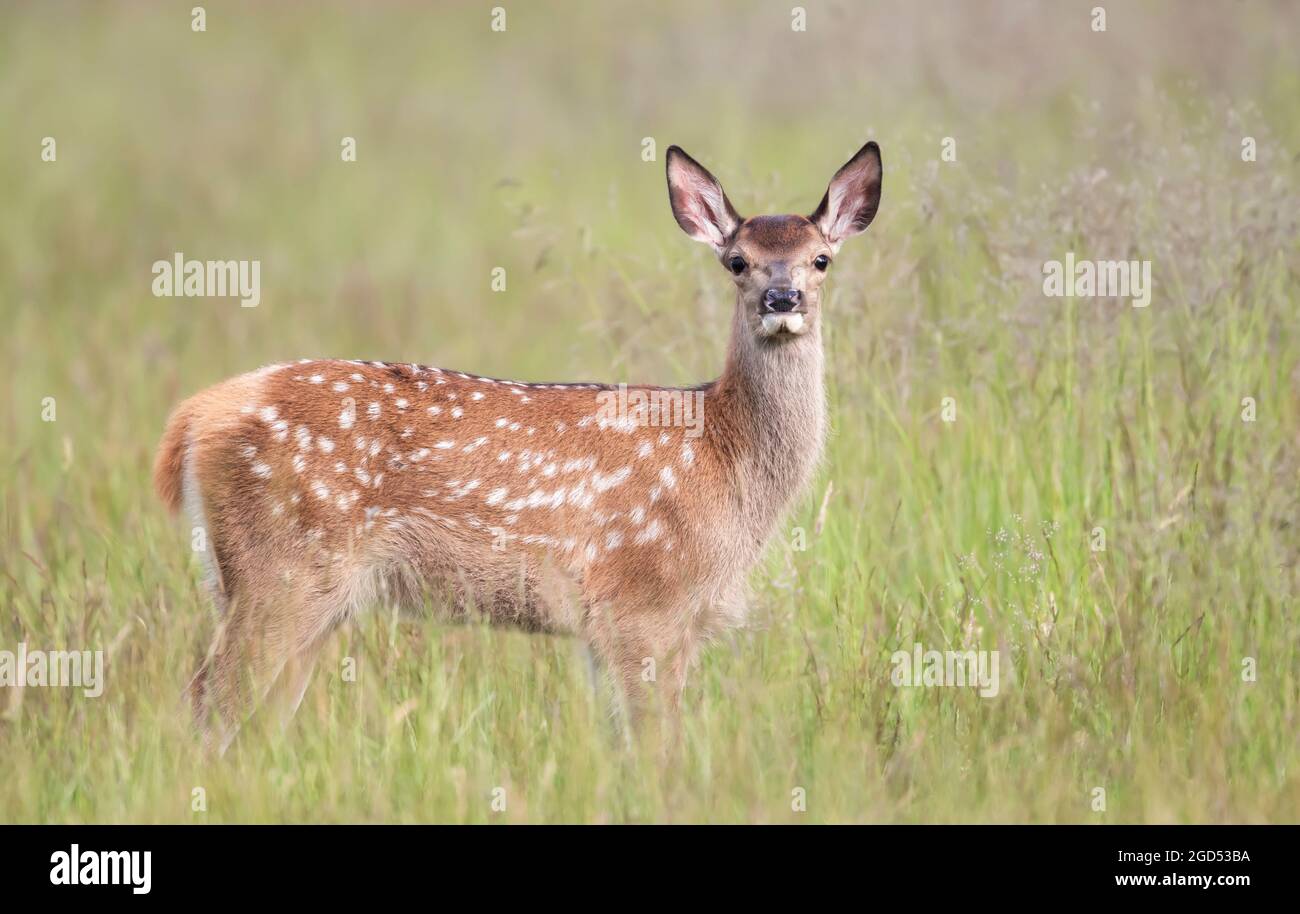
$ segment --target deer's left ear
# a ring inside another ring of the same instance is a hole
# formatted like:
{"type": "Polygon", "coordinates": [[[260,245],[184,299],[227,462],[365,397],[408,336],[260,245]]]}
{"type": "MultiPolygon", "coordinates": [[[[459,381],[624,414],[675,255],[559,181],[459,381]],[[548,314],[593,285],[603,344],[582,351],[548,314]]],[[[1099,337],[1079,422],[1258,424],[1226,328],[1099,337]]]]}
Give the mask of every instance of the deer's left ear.
{"type": "Polygon", "coordinates": [[[865,230],[876,214],[880,202],[882,179],[882,164],[878,145],[873,141],[866,144],[834,175],[820,204],[809,218],[821,231],[829,244],[837,250],[844,240],[865,230]]]}
{"type": "Polygon", "coordinates": [[[721,255],[732,234],[740,224],[741,218],[727,198],[720,183],[710,172],[674,144],[667,151],[667,179],[672,210],[677,222],[690,237],[710,245],[721,255]]]}

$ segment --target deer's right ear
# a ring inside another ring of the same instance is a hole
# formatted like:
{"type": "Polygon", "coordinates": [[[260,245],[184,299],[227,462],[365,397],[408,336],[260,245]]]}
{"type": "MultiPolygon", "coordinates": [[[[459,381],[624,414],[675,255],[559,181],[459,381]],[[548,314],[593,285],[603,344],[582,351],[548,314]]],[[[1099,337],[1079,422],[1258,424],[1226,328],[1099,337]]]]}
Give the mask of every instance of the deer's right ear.
{"type": "Polygon", "coordinates": [[[876,214],[881,197],[882,164],[878,144],[869,141],[843,166],[836,172],[819,206],[809,218],[822,232],[828,243],[837,251],[844,240],[865,230],[876,214]]]}
{"type": "Polygon", "coordinates": [[[705,168],[674,144],[667,149],[667,178],[671,206],[677,222],[688,235],[696,240],[709,244],[720,254],[741,220],[716,178],[705,168]]]}

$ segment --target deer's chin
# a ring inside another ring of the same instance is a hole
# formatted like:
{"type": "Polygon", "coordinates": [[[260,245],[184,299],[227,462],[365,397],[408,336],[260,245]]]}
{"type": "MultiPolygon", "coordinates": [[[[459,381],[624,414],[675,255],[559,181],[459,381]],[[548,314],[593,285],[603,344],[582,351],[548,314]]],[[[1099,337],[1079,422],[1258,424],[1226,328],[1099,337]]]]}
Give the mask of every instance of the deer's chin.
{"type": "Polygon", "coordinates": [[[761,319],[760,335],[766,338],[797,337],[807,332],[809,325],[807,315],[801,312],[763,313],[761,319]]]}

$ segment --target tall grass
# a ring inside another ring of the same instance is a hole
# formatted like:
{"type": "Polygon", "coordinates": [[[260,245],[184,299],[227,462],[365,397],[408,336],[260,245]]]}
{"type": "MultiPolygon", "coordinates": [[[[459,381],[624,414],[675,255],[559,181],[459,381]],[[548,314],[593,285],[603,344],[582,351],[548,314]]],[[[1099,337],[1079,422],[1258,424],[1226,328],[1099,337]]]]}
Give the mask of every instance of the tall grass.
{"type": "Polygon", "coordinates": [[[187,4],[42,4],[0,11],[0,186],[0,306],[5,310],[0,648],[104,649],[108,688],[98,700],[62,689],[0,689],[0,821],[387,821],[526,822],[1295,821],[1300,818],[1300,625],[1296,611],[1300,403],[1296,152],[1300,141],[1294,5],[1112,4],[1106,33],[1090,31],[1088,4],[808,4],[808,32],[790,32],[789,9],[748,4],[509,4],[505,34],[476,5],[296,8],[208,3],[208,32],[190,32],[187,4]],[[674,227],[663,188],[662,149],[677,141],[717,172],[742,212],[811,210],[834,169],[868,137],[881,142],[887,176],[878,220],[836,260],[827,313],[833,434],[823,471],[754,575],[753,627],[709,652],[688,690],[683,751],[671,766],[618,744],[569,641],[400,620],[382,606],[337,639],[286,734],[249,733],[219,762],[201,757],[178,699],[214,628],[186,531],[157,505],[147,484],[151,454],[170,405],[202,386],[269,362],[316,355],[419,361],[509,377],[690,382],[719,370],[731,300],[724,272],[674,227]],[[262,260],[263,303],[152,297],[150,264],[174,254],[262,260]],[[1082,259],[1151,259],[1153,303],[1043,297],[1041,265],[1070,251],[1082,259]],[[890,655],[914,644],[1000,650],[1002,691],[894,688],[890,655]],[[339,161],[341,137],[357,137],[358,162],[339,161]],[[57,163],[39,160],[43,136],[57,138],[57,163]],[[489,291],[492,267],[507,268],[507,291],[489,291]],[[940,161],[942,138],[956,139],[957,162],[940,161]],[[1241,161],[1242,137],[1256,139],[1258,161],[1241,161]],[[642,138],[656,139],[658,161],[642,161],[642,138]]]}

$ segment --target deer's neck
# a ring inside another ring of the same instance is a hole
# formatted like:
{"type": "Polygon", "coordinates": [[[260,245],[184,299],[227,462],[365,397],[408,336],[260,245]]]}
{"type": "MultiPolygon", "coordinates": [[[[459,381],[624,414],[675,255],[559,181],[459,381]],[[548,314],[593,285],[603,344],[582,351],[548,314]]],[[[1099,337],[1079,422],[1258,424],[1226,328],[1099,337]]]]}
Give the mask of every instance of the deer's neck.
{"type": "Polygon", "coordinates": [[[714,386],[716,415],[706,416],[704,428],[716,431],[713,443],[732,472],[741,526],[758,547],[765,541],[783,512],[806,487],[822,454],[826,424],[823,350],[819,327],[815,322],[805,335],[773,345],[755,338],[739,305],[735,311],[725,371],[714,386]]]}

